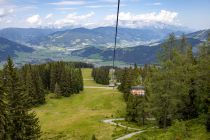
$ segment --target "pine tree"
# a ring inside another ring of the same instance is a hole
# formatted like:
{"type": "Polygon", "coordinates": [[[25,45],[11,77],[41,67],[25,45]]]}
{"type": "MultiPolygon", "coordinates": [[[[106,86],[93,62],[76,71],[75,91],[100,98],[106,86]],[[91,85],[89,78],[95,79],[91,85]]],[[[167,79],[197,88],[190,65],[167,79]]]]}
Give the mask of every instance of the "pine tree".
{"type": "Polygon", "coordinates": [[[29,98],[30,101],[28,102],[32,105],[31,106],[39,105],[45,103],[45,92],[43,87],[41,78],[36,67],[34,67],[30,65],[29,65],[26,70],[26,74],[22,74],[23,75],[22,77],[25,77],[23,76],[25,75],[26,75],[25,81],[22,83],[25,83],[24,87],[25,89],[26,94],[29,98]]]}
{"type": "Polygon", "coordinates": [[[126,116],[126,120],[131,121],[136,121],[137,114],[137,110],[136,110],[138,105],[137,100],[138,99],[134,96],[129,94],[128,97],[126,111],[127,112],[126,116]]]}
{"type": "Polygon", "coordinates": [[[25,137],[26,135],[25,139],[30,140],[38,140],[40,138],[41,134],[41,129],[40,127],[38,118],[36,116],[35,112],[31,112],[30,114],[29,112],[24,120],[25,122],[24,121],[25,125],[25,137]]]}
{"type": "Polygon", "coordinates": [[[0,138],[1,140],[9,138],[7,137],[8,135],[8,131],[7,133],[8,127],[8,119],[7,121],[8,117],[7,110],[8,109],[6,104],[5,101],[5,97],[4,92],[2,87],[0,85],[0,138]]]}
{"type": "Polygon", "coordinates": [[[107,85],[109,84],[110,76],[110,75],[109,71],[110,67],[103,66],[105,67],[95,68],[93,69],[92,74],[93,78],[96,82],[97,83],[107,85]]]}
{"type": "Polygon", "coordinates": [[[34,96],[36,95],[34,87],[32,74],[31,70],[31,66],[29,67],[28,68],[26,72],[25,88],[25,92],[28,97],[28,101],[30,105],[31,106],[35,105],[35,101],[34,96]]]}
{"type": "Polygon", "coordinates": [[[14,67],[14,65],[11,59],[9,57],[7,63],[4,68],[5,79],[6,79],[4,83],[6,94],[7,92],[8,108],[9,112],[8,117],[10,120],[9,129],[10,127],[9,132],[10,138],[16,140],[20,139],[20,140],[29,138],[38,139],[40,136],[40,132],[39,125],[32,122],[38,119],[34,115],[32,116],[29,112],[29,108],[25,105],[28,104],[28,100],[21,85],[19,77],[17,71],[14,67]]]}
{"type": "Polygon", "coordinates": [[[184,105],[183,106],[182,114],[183,118],[181,119],[190,119],[195,118],[198,116],[198,112],[196,106],[196,97],[197,99],[196,90],[196,77],[195,60],[193,55],[192,48],[193,47],[189,46],[187,48],[186,56],[182,55],[182,59],[177,60],[179,61],[183,61],[184,65],[180,66],[182,70],[183,75],[180,75],[185,79],[180,80],[180,84],[184,85],[183,86],[182,89],[187,89],[187,91],[183,91],[184,94],[182,95],[186,95],[184,100],[183,101],[184,105]],[[187,94],[187,95],[185,94],[186,92],[187,94]],[[182,82],[183,81],[185,82],[182,82]]]}
{"type": "Polygon", "coordinates": [[[72,93],[72,85],[71,80],[72,82],[71,77],[71,73],[69,69],[65,68],[62,74],[61,73],[61,78],[60,85],[62,96],[67,97],[69,97],[72,93]]]}
{"type": "Polygon", "coordinates": [[[136,86],[141,84],[141,80],[140,71],[135,63],[134,67],[135,68],[131,70],[132,82],[132,86],[136,86]]]}
{"type": "Polygon", "coordinates": [[[56,82],[59,82],[57,80],[58,74],[57,76],[56,65],[57,64],[53,63],[50,65],[50,91],[53,92],[55,87],[54,87],[56,82]]]}
{"type": "Polygon", "coordinates": [[[42,82],[41,78],[36,68],[34,68],[33,71],[32,75],[33,79],[33,85],[35,90],[35,94],[33,98],[34,102],[35,106],[36,105],[44,104],[45,102],[45,93],[42,82]]]}
{"type": "Polygon", "coordinates": [[[200,48],[198,62],[198,71],[196,83],[197,92],[198,96],[197,107],[201,113],[207,113],[206,128],[209,133],[210,131],[210,93],[210,80],[209,76],[210,66],[210,35],[209,33],[208,39],[205,44],[203,44],[200,48]]]}
{"type": "Polygon", "coordinates": [[[118,87],[120,91],[124,93],[123,96],[126,102],[127,100],[128,102],[128,96],[129,98],[130,91],[132,84],[131,69],[125,68],[123,71],[121,83],[122,84],[118,87]]]}
{"type": "Polygon", "coordinates": [[[171,116],[173,115],[173,112],[176,108],[176,99],[175,97],[177,89],[175,82],[176,82],[175,77],[176,73],[174,71],[175,65],[174,61],[175,61],[176,52],[173,47],[176,47],[176,40],[174,34],[170,34],[169,38],[163,47],[163,50],[160,58],[161,68],[153,74],[153,77],[151,81],[156,81],[151,84],[152,93],[155,93],[151,99],[152,99],[154,114],[159,122],[159,127],[166,129],[167,126],[170,125],[171,116]]]}

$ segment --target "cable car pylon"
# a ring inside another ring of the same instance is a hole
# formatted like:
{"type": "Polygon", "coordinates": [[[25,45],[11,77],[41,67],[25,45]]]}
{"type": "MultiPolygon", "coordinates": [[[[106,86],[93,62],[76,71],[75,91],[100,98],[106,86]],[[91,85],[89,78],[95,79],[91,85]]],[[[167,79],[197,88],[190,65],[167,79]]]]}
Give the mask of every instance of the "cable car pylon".
{"type": "Polygon", "coordinates": [[[116,24],[115,33],[115,40],[114,45],[113,58],[113,62],[112,69],[110,69],[110,73],[111,77],[109,84],[109,86],[114,88],[116,86],[116,82],[115,69],[115,62],[116,54],[117,40],[118,32],[119,18],[120,4],[120,0],[118,0],[117,16],[116,24]]]}

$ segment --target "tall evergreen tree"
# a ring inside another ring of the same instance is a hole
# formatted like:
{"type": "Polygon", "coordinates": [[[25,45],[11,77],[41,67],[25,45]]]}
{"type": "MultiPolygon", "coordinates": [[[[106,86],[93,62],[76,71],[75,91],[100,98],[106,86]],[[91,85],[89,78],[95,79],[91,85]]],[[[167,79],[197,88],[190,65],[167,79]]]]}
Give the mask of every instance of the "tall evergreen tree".
{"type": "Polygon", "coordinates": [[[8,118],[10,119],[9,130],[10,138],[15,140],[30,139],[28,138],[34,139],[38,139],[40,136],[40,127],[38,123],[34,123],[37,119],[34,114],[33,116],[32,116],[27,106],[25,105],[29,102],[28,101],[27,97],[24,92],[22,86],[20,82],[20,79],[12,61],[9,57],[7,63],[4,68],[5,80],[4,84],[5,88],[5,92],[7,93],[8,107],[9,113],[8,118]]]}
{"type": "Polygon", "coordinates": [[[28,97],[28,101],[30,105],[31,106],[35,105],[35,101],[34,96],[36,95],[35,91],[34,87],[35,88],[33,83],[33,79],[32,75],[31,66],[29,66],[26,72],[25,83],[25,92],[28,97]]]}
{"type": "Polygon", "coordinates": [[[32,75],[33,79],[33,85],[35,90],[35,94],[33,98],[34,102],[34,105],[44,104],[45,102],[45,91],[43,87],[42,81],[37,69],[35,68],[34,67],[32,75]]]}
{"type": "Polygon", "coordinates": [[[8,116],[7,112],[8,114],[7,109],[8,109],[5,101],[6,101],[4,92],[2,87],[1,86],[0,84],[0,139],[2,140],[6,139],[5,140],[8,138],[8,131],[7,133],[8,127],[8,116]]]}
{"type": "Polygon", "coordinates": [[[71,69],[69,68],[65,68],[62,74],[61,75],[61,79],[60,84],[62,96],[69,97],[73,92],[72,88],[71,69]]]}
{"type": "Polygon", "coordinates": [[[176,39],[175,34],[171,33],[173,34],[170,34],[168,39],[167,40],[163,45],[162,47],[162,51],[160,55],[159,53],[159,59],[163,62],[170,60],[174,59],[173,58],[173,49],[176,48],[177,44],[176,46],[176,39]]]}
{"type": "Polygon", "coordinates": [[[163,47],[162,53],[160,59],[161,66],[160,70],[156,71],[153,75],[152,81],[156,81],[151,84],[150,90],[152,89],[151,93],[154,93],[151,99],[153,100],[152,102],[153,104],[154,114],[159,123],[159,127],[166,129],[167,126],[170,125],[170,121],[173,113],[176,108],[176,100],[175,96],[177,92],[177,86],[175,78],[174,78],[176,74],[175,74],[174,70],[175,66],[174,64],[176,53],[177,52],[173,50],[176,45],[176,40],[174,34],[171,34],[163,47]]]}
{"type": "Polygon", "coordinates": [[[132,80],[131,71],[131,67],[130,69],[126,68],[123,70],[122,76],[121,85],[118,87],[120,91],[124,93],[123,95],[126,102],[127,101],[128,101],[129,96],[131,87],[132,85],[132,80]]]}
{"type": "Polygon", "coordinates": [[[126,119],[129,121],[134,121],[142,125],[145,125],[146,115],[147,111],[147,107],[148,103],[147,104],[146,96],[135,96],[130,94],[128,98],[126,112],[127,110],[126,119]]]}
{"type": "Polygon", "coordinates": [[[182,116],[183,118],[181,119],[190,119],[194,118],[198,116],[198,112],[196,108],[196,97],[197,99],[196,90],[196,71],[195,62],[191,46],[188,46],[187,49],[186,55],[181,55],[182,57],[183,58],[178,60],[180,61],[184,61],[184,64],[181,66],[182,72],[185,75],[181,75],[182,77],[180,81],[180,85],[181,83],[183,88],[187,89],[187,91],[183,91],[183,93],[188,93],[183,95],[186,95],[184,101],[183,99],[184,106],[183,104],[182,116]],[[183,78],[185,79],[182,79],[183,78]],[[182,82],[183,81],[185,82],[182,82]]]}

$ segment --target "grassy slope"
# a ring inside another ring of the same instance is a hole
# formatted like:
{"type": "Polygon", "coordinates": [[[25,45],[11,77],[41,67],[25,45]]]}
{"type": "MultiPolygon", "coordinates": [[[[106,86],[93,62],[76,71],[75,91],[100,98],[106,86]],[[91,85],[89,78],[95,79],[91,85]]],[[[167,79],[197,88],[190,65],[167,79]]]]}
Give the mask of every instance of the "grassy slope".
{"type": "Polygon", "coordinates": [[[92,69],[84,69],[82,70],[84,82],[84,86],[98,86],[96,87],[100,86],[101,88],[102,85],[95,83],[95,81],[89,79],[93,79],[91,75],[92,69]]]}
{"type": "MultiPolygon", "coordinates": [[[[51,94],[47,98],[47,102],[45,105],[38,107],[34,109],[39,117],[42,128],[43,134],[42,139],[65,139],[72,140],[70,139],[83,140],[90,140],[94,133],[98,139],[104,140],[108,140],[112,139],[111,135],[113,134],[115,127],[107,124],[102,123],[101,120],[112,117],[117,117],[124,116],[125,112],[125,104],[123,100],[122,95],[116,90],[92,89],[85,89],[81,94],[75,95],[68,98],[56,99],[50,99],[51,94]]],[[[92,78],[90,77],[91,70],[86,68],[83,72],[83,77],[86,79],[92,78]]],[[[84,81],[85,86],[102,86],[90,81],[84,81]]]]}
{"type": "Polygon", "coordinates": [[[166,132],[162,129],[154,128],[145,129],[148,130],[144,132],[144,133],[136,135],[129,139],[128,140],[165,140],[210,140],[210,133],[207,133],[205,127],[204,122],[200,122],[204,120],[200,119],[195,119],[193,120],[188,121],[184,122],[186,123],[188,127],[187,130],[182,128],[181,126],[175,127],[173,124],[166,132]],[[186,136],[187,135],[189,136],[186,136]]]}

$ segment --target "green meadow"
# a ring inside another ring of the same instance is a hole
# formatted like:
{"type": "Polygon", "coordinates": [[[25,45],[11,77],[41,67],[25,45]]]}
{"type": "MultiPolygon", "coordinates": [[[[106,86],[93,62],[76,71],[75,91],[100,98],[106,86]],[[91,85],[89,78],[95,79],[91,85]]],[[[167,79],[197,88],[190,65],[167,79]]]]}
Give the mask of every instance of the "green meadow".
{"type": "MultiPolygon", "coordinates": [[[[34,110],[37,114],[39,118],[42,130],[42,139],[50,139],[55,140],[59,139],[68,140],[86,140],[90,140],[94,134],[98,139],[105,140],[111,140],[116,126],[110,126],[112,125],[102,123],[102,119],[110,118],[123,117],[125,114],[125,104],[123,100],[122,94],[116,90],[104,89],[86,89],[85,87],[84,91],[79,94],[76,94],[72,96],[67,98],[55,99],[51,98],[55,95],[51,94],[47,95],[47,102],[46,104],[36,108],[34,110]]],[[[83,69],[83,78],[88,80],[85,80],[84,83],[85,86],[103,86],[97,84],[93,81],[89,80],[91,78],[91,69],[83,69]]]]}

